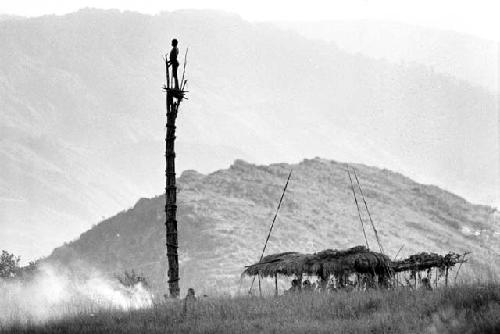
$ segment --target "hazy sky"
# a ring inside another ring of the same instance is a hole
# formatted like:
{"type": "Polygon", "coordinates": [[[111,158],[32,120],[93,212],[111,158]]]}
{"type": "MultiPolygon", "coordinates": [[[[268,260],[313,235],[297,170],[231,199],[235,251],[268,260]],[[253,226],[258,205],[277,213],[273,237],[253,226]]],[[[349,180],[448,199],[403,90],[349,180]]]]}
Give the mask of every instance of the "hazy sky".
{"type": "Polygon", "coordinates": [[[130,10],[153,14],[163,10],[169,10],[192,8],[203,9],[207,8],[224,10],[237,13],[246,19],[255,21],[270,20],[315,20],[338,19],[378,19],[395,21],[468,33],[490,39],[500,40],[499,2],[495,0],[350,0],[323,0],[294,1],[280,0],[255,0],[251,1],[221,0],[118,0],[23,0],[10,1],[0,1],[0,13],[28,16],[37,16],[45,14],[63,14],[74,11],[83,7],[108,8],[115,8],[123,10],[130,10]]]}

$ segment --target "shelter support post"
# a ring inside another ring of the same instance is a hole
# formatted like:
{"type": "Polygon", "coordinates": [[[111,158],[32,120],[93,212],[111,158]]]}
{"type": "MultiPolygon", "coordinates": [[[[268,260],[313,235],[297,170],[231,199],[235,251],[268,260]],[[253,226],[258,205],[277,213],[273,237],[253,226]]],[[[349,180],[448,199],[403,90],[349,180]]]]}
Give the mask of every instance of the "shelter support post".
{"type": "Polygon", "coordinates": [[[448,278],[449,268],[450,267],[446,266],[445,273],[445,286],[448,287],[448,278]]]}
{"type": "Polygon", "coordinates": [[[275,296],[278,296],[278,286],[277,273],[275,273],[275,296]]]}

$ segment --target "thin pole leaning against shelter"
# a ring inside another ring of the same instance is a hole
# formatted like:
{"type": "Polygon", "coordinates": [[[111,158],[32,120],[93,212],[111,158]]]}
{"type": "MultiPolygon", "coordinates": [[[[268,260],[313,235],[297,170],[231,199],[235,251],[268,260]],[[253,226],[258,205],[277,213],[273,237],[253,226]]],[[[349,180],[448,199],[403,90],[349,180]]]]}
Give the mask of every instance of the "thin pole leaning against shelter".
{"type": "Polygon", "coordinates": [[[351,186],[351,188],[353,195],[355,203],[357,209],[358,215],[361,225],[365,241],[367,249],[369,249],[369,247],[365,230],[364,225],[361,214],[355,191],[349,168],[347,168],[347,171],[351,186]]]}
{"type": "MultiPolygon", "coordinates": [[[[292,174],[292,170],[290,170],[288,177],[281,196],[274,216],[271,224],[269,230],[259,261],[260,262],[263,258],[269,239],[280,209],[285,194],[292,174]]],[[[251,286],[249,292],[250,293],[252,292],[253,286],[255,279],[255,275],[252,280],[251,286]]],[[[259,276],[259,292],[260,290],[260,274],[259,276]]]]}
{"type": "Polygon", "coordinates": [[[379,248],[382,254],[384,254],[384,250],[380,241],[379,235],[371,216],[371,214],[368,208],[368,206],[363,192],[358,178],[357,173],[355,168],[351,166],[352,169],[359,189],[365,206],[365,208],[369,217],[370,222],[376,238],[379,248]]]}
{"type": "Polygon", "coordinates": [[[179,297],[180,292],[179,285],[178,243],[177,224],[176,216],[177,210],[177,196],[175,165],[175,139],[176,121],[179,105],[187,91],[172,88],[170,87],[169,66],[169,62],[165,56],[166,76],[166,83],[163,87],[166,93],[166,126],[165,149],[166,168],[165,171],[166,180],[165,189],[166,242],[168,266],[168,285],[170,297],[175,298],[179,297]]]}

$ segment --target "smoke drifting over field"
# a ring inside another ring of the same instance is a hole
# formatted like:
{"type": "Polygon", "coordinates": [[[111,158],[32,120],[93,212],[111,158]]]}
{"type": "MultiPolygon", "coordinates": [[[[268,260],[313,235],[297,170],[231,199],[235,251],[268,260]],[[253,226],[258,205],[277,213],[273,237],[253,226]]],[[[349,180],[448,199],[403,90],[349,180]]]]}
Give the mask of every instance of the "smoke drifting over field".
{"type": "Polygon", "coordinates": [[[113,309],[126,310],[150,307],[152,303],[152,296],[141,283],[131,287],[125,287],[116,280],[110,279],[99,273],[90,271],[85,276],[73,274],[55,266],[44,264],[32,278],[25,280],[0,280],[0,327],[16,323],[35,323],[79,314],[83,312],[88,313],[96,312],[103,309],[113,309]]]}

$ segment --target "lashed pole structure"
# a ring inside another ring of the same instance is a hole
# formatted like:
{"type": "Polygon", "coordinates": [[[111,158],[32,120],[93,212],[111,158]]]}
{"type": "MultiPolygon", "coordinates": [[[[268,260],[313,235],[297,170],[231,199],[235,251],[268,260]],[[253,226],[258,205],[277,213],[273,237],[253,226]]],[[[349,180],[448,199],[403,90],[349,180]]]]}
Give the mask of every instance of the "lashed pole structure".
{"type": "MultiPolygon", "coordinates": [[[[358,188],[362,196],[362,197],[366,211],[369,217],[370,222],[379,247],[381,253],[384,254],[384,250],[380,241],[379,235],[374,223],[370,212],[363,192],[357,174],[356,170],[353,166],[352,169],[354,173],[354,174],[356,182],[357,182],[358,188]]],[[[349,168],[349,164],[347,167],[349,168]]]]}
{"type": "MultiPolygon", "coordinates": [[[[262,261],[269,240],[276,220],[282,203],[292,174],[292,170],[290,170],[288,177],[281,196],[274,216],[271,224],[269,230],[259,261],[259,262],[262,261]]],[[[249,294],[251,294],[253,287],[253,286],[255,279],[255,275],[252,280],[251,286],[249,292],[249,294]]],[[[275,276],[275,282],[276,292],[277,290],[277,276],[275,276]]],[[[260,276],[259,278],[259,292],[261,295],[260,276]]]]}
{"type": "Polygon", "coordinates": [[[349,169],[348,167],[347,170],[347,171],[349,178],[354,199],[356,207],[358,212],[358,216],[360,221],[364,237],[367,249],[371,249],[369,247],[363,221],[361,214],[361,213],[357,199],[356,194],[351,176],[349,169]]]}
{"type": "MultiPolygon", "coordinates": [[[[166,235],[166,242],[168,265],[168,284],[170,297],[175,298],[179,297],[180,292],[179,285],[178,243],[176,212],[177,214],[176,193],[177,195],[175,165],[175,149],[174,149],[176,125],[175,124],[179,105],[183,98],[186,91],[184,91],[185,81],[181,83],[181,87],[178,89],[170,88],[169,63],[165,57],[166,75],[166,83],[163,88],[166,93],[166,128],[165,147],[166,169],[165,173],[166,177],[165,193],[166,235]]],[[[186,60],[183,68],[185,69],[186,60]]]]}

